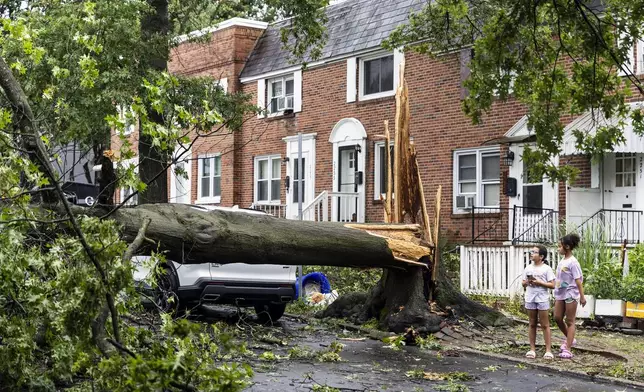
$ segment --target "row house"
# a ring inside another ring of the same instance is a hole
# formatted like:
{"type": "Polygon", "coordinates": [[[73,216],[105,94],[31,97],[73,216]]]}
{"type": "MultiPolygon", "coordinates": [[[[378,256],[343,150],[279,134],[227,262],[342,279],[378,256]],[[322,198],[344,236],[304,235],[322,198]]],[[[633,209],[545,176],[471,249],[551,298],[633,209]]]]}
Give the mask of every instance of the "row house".
{"type": "MultiPolygon", "coordinates": [[[[524,107],[516,101],[497,102],[476,126],[461,110],[467,92],[461,85],[467,76],[471,50],[467,48],[433,58],[415,53],[383,49],[381,44],[398,25],[407,22],[409,13],[420,9],[425,2],[414,0],[349,0],[328,7],[328,39],[320,58],[305,66],[291,64],[289,54],[281,47],[280,30],[288,21],[271,24],[236,18],[195,34],[212,34],[209,43],[183,42],[171,52],[170,72],[186,76],[213,76],[228,93],[242,92],[251,95],[263,113],[246,121],[239,132],[225,133],[198,140],[178,164],[190,174],[187,179],[169,175],[170,202],[208,204],[262,209],[282,218],[339,221],[378,222],[383,220],[382,198],[387,180],[383,137],[385,120],[393,124],[400,65],[404,58],[411,113],[410,128],[429,205],[433,205],[438,184],[443,186],[442,232],[454,243],[480,245],[462,248],[462,289],[472,284],[503,287],[502,294],[510,290],[515,272],[522,270],[526,259],[524,247],[513,257],[514,245],[556,241],[560,222],[581,229],[597,225],[614,241],[639,242],[644,204],[644,143],[625,120],[625,143],[596,163],[576,150],[572,129],[591,131],[602,124],[588,114],[569,119],[558,164],[578,166],[581,174],[575,183],[530,182],[521,158],[524,147],[535,143],[534,134],[528,129],[524,107]],[[508,265],[510,258],[518,260],[513,268],[508,265]]],[[[644,44],[638,43],[632,50],[630,68],[644,75],[644,44]]]]}

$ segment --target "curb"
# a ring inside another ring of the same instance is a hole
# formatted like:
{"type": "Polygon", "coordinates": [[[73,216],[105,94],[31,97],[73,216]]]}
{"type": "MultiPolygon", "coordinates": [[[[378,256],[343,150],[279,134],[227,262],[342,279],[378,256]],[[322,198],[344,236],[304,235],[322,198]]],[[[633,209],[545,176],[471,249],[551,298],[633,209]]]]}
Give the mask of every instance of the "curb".
{"type": "Polygon", "coordinates": [[[501,354],[485,352],[465,347],[462,347],[453,345],[453,347],[458,347],[460,352],[467,353],[472,355],[486,358],[495,359],[516,363],[519,363],[531,368],[569,375],[573,377],[595,382],[599,382],[631,388],[644,391],[644,383],[635,381],[627,381],[620,379],[606,376],[596,375],[593,376],[580,371],[560,369],[556,367],[548,365],[536,363],[501,354]]]}

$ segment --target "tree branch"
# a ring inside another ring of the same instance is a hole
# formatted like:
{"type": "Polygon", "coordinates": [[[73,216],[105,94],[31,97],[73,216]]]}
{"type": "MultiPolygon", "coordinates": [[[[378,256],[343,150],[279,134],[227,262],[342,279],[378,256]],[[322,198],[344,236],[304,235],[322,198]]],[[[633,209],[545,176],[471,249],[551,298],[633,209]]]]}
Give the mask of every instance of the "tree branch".
{"type": "Polygon", "coordinates": [[[0,85],[4,91],[7,97],[12,104],[16,115],[21,117],[20,124],[21,128],[29,135],[33,145],[30,146],[26,143],[29,149],[35,149],[37,159],[54,186],[59,199],[63,206],[71,224],[80,242],[88,257],[98,272],[101,280],[106,290],[106,298],[111,314],[113,320],[117,327],[114,332],[115,339],[120,342],[120,336],[118,328],[118,314],[114,304],[114,300],[112,295],[109,291],[109,284],[106,272],[100,264],[79,226],[77,219],[73,214],[69,203],[62,189],[55,176],[55,171],[48,158],[46,148],[41,139],[34,120],[34,116],[31,107],[25,94],[21,86],[14,76],[10,68],[2,57],[0,57],[0,85]]]}

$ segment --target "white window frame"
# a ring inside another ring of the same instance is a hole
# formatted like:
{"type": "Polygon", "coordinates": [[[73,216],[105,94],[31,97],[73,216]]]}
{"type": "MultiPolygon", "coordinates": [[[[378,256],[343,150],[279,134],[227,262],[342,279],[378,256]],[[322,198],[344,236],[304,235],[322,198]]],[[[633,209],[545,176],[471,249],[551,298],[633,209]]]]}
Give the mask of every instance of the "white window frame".
{"type": "MultiPolygon", "coordinates": [[[[638,73],[635,67],[637,64],[635,56],[635,43],[632,44],[628,50],[628,58],[623,65],[629,71],[636,75],[638,73]]],[[[620,32],[618,39],[618,44],[623,39],[628,36],[626,32],[620,32]]],[[[625,76],[628,74],[618,67],[618,76],[625,76]]]]}
{"type": "Polygon", "coordinates": [[[223,78],[218,80],[215,82],[215,85],[221,87],[224,93],[228,94],[228,82],[227,78],[223,78]]]}
{"type": "MultiPolygon", "coordinates": [[[[121,187],[119,190],[119,202],[126,206],[138,205],[138,193],[124,204],[123,201],[127,197],[134,192],[133,188],[129,187],[121,187]]],[[[116,162],[114,162],[114,167],[128,168],[131,166],[135,166],[134,171],[137,175],[139,171],[139,160],[137,156],[133,158],[116,162]]]]}
{"type": "Polygon", "coordinates": [[[124,135],[127,136],[131,135],[134,131],[135,127],[135,123],[130,121],[128,117],[126,112],[129,111],[134,117],[134,113],[131,107],[126,110],[123,106],[119,105],[117,107],[118,116],[119,120],[123,122],[124,124],[124,135]]]}
{"type": "MultiPolygon", "coordinates": [[[[386,189],[386,184],[381,184],[380,173],[385,168],[381,168],[380,162],[383,154],[384,153],[385,143],[384,141],[374,142],[374,200],[381,200],[381,196],[384,199],[386,196],[386,192],[380,193],[377,191],[383,187],[386,189]]],[[[394,143],[390,140],[390,148],[393,148],[394,143]]],[[[393,196],[393,189],[392,191],[392,198],[393,196]]]]}
{"type": "Polygon", "coordinates": [[[636,187],[637,179],[637,157],[635,153],[615,153],[615,171],[614,169],[615,178],[614,179],[616,188],[623,188],[636,187]],[[631,171],[625,171],[625,161],[631,161],[631,171]],[[622,174],[622,185],[617,185],[617,176],[622,174]],[[625,183],[626,176],[629,176],[631,179],[631,185],[626,186],[625,183]],[[618,172],[617,165],[618,160],[622,162],[622,170],[618,172]]]}
{"type": "Polygon", "coordinates": [[[254,162],[254,203],[260,205],[281,205],[281,190],[278,192],[277,199],[271,199],[271,184],[273,180],[281,180],[281,161],[282,159],[280,155],[266,155],[255,157],[254,162]],[[259,200],[259,188],[258,184],[260,180],[259,177],[259,165],[260,161],[268,161],[268,178],[263,180],[268,182],[268,200],[262,201],[259,200]],[[278,160],[280,167],[280,172],[279,177],[275,178],[273,176],[272,166],[274,160],[278,160]]]}
{"type": "Polygon", "coordinates": [[[198,170],[197,197],[196,204],[217,204],[221,202],[221,185],[220,187],[220,195],[214,195],[214,178],[219,177],[221,182],[223,167],[221,161],[221,154],[217,153],[213,154],[202,154],[198,155],[198,170]],[[211,160],[211,172],[209,184],[209,197],[202,197],[202,175],[203,163],[205,159],[211,160]],[[220,163],[220,171],[219,175],[215,175],[215,159],[219,157],[220,163]]]}
{"type": "Polygon", "coordinates": [[[396,91],[398,78],[395,76],[398,71],[398,67],[396,63],[396,54],[393,52],[382,52],[369,56],[361,57],[359,60],[359,72],[358,76],[359,80],[359,101],[368,100],[394,96],[396,91]],[[365,87],[364,84],[364,75],[365,77],[364,66],[365,62],[380,59],[389,56],[393,56],[393,86],[392,90],[371,94],[365,94],[364,91],[365,87]]]}
{"type": "MultiPolygon", "coordinates": [[[[474,195],[474,207],[496,208],[500,208],[501,192],[499,195],[499,205],[489,206],[484,205],[484,185],[501,185],[501,174],[499,169],[499,178],[495,180],[482,180],[482,158],[485,156],[499,156],[499,165],[500,163],[500,147],[492,147],[490,148],[466,149],[454,150],[453,161],[453,213],[458,214],[471,213],[471,210],[466,208],[457,208],[456,203],[457,196],[469,196],[474,195]],[[459,168],[459,157],[466,155],[476,155],[476,193],[460,193],[459,168]]],[[[486,213],[495,212],[494,210],[485,210],[486,213]]]]}
{"type": "Polygon", "coordinates": [[[644,38],[637,40],[636,49],[636,71],[636,75],[644,75],[644,38]]]}
{"type": "Polygon", "coordinates": [[[295,81],[295,74],[289,74],[280,77],[268,79],[267,82],[267,109],[269,116],[277,116],[282,114],[286,110],[295,110],[295,98],[296,94],[295,81]],[[284,97],[284,106],[281,110],[278,106],[278,110],[274,112],[271,112],[272,102],[273,98],[272,93],[273,91],[272,84],[276,82],[282,82],[282,95],[278,97],[284,97]],[[286,81],[293,81],[293,94],[289,96],[286,95],[286,81]],[[288,97],[291,97],[291,101],[292,103],[291,107],[287,107],[288,97]]]}

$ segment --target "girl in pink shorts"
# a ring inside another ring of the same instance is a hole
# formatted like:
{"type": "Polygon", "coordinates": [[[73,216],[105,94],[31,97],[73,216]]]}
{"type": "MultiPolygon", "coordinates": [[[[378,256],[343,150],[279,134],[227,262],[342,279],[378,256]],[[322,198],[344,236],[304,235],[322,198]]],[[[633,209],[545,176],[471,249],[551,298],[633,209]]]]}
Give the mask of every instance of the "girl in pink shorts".
{"type": "Polygon", "coordinates": [[[544,358],[549,360],[554,358],[551,349],[551,335],[549,317],[550,300],[548,289],[553,289],[555,285],[555,276],[551,267],[545,262],[548,254],[547,249],[543,246],[539,245],[532,248],[530,254],[531,264],[527,266],[524,272],[522,284],[526,288],[525,297],[525,304],[529,317],[529,338],[531,349],[526,353],[526,357],[532,359],[536,358],[536,342],[537,324],[540,323],[543,331],[546,347],[544,358]]]}
{"type": "Polygon", "coordinates": [[[572,359],[573,355],[570,349],[576,344],[575,335],[576,329],[575,322],[578,303],[583,307],[586,303],[583,288],[583,277],[581,267],[577,259],[573,256],[572,251],[579,245],[580,239],[578,235],[574,234],[568,234],[560,240],[558,249],[559,253],[564,256],[557,266],[556,280],[554,293],[555,301],[554,317],[559,329],[563,332],[565,339],[561,346],[560,358],[568,359],[572,359]]]}

